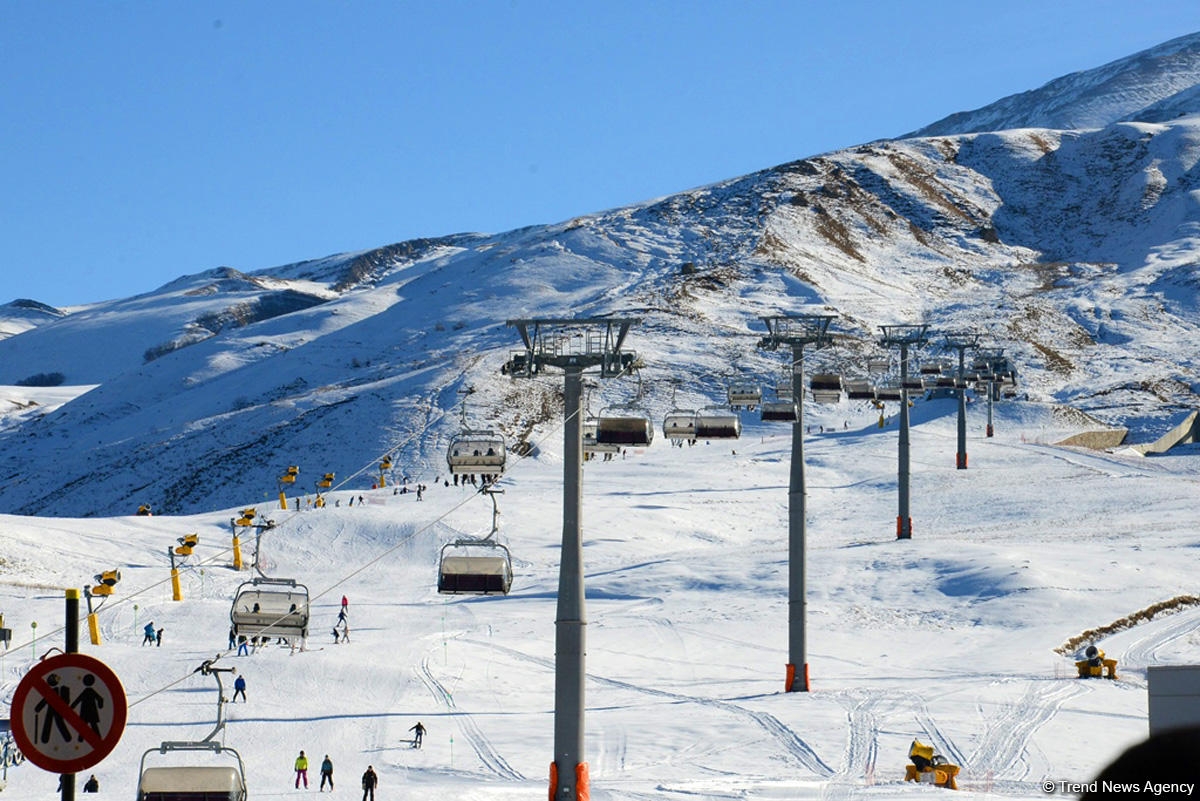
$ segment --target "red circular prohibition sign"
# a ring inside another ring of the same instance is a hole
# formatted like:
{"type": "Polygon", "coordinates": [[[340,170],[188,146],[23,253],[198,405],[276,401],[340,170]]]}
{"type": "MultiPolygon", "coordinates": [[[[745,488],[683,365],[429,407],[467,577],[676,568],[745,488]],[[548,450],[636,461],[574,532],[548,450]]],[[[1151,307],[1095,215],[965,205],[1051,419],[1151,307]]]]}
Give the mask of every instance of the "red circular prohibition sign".
{"type": "Polygon", "coordinates": [[[127,700],[119,679],[107,665],[88,655],[73,653],[53,656],[38,663],[20,681],[14,693],[11,711],[11,728],[13,737],[20,750],[31,763],[47,771],[63,774],[79,772],[95,765],[113,751],[121,736],[127,720],[127,700]]]}

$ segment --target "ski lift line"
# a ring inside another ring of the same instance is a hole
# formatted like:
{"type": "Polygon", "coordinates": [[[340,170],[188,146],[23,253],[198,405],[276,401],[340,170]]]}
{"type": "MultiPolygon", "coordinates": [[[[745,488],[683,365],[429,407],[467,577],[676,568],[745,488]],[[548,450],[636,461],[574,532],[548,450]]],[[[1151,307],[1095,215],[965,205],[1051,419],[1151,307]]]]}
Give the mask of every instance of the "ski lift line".
{"type": "MultiPolygon", "coordinates": [[[[436,518],[405,537],[381,553],[335,581],[332,585],[310,596],[310,603],[338,590],[350,580],[369,569],[418,536],[429,531],[470,502],[477,495],[484,494],[486,487],[481,488],[445,511],[436,518]]],[[[194,670],[128,704],[131,707],[171,689],[188,679],[194,670]]],[[[122,596],[112,607],[114,609],[140,595],[169,582],[168,578],[149,585],[144,588],[122,596]]],[[[201,563],[206,564],[217,561],[233,550],[227,546],[201,563]]],[[[543,437],[535,442],[535,447],[560,431],[562,426],[556,426],[543,437]]],[[[298,510],[272,529],[280,528],[299,514],[298,510]]],[[[236,649],[226,649],[217,653],[215,659],[234,653],[236,649]]],[[[65,630],[65,626],[55,631],[43,636],[51,636],[65,630]]],[[[525,457],[521,457],[517,462],[524,461],[525,457]]],[[[563,426],[568,418],[564,417],[563,426]]]]}

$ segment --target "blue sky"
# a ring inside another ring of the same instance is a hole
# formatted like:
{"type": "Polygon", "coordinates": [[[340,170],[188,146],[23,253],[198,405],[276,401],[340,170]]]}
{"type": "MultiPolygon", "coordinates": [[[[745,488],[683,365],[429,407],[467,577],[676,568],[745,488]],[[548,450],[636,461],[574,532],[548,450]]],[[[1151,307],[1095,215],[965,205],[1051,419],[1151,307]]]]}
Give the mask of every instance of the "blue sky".
{"type": "Polygon", "coordinates": [[[102,2],[7,0],[0,4],[0,243],[5,281],[0,303],[22,296],[61,306],[135,295],[185,275],[224,265],[247,271],[422,237],[551,223],[688,189],[793,160],[910,131],[956,111],[973,109],[1071,72],[1095,67],[1200,28],[1200,2],[1181,0],[1136,4],[1123,0],[836,2],[547,2],[524,0],[485,2],[102,2]]]}

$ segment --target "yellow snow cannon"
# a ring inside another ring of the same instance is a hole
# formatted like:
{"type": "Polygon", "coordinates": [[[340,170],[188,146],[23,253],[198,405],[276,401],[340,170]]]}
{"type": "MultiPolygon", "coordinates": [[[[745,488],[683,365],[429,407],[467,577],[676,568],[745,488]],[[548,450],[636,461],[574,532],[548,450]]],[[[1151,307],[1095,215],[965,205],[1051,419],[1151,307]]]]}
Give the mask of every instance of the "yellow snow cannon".
{"type": "Polygon", "coordinates": [[[905,781],[912,781],[920,783],[931,783],[937,786],[957,790],[956,777],[960,770],[959,766],[951,764],[943,757],[935,753],[933,747],[925,745],[914,739],[910,748],[909,757],[912,764],[906,766],[905,781]]]}
{"type": "Polygon", "coordinates": [[[1116,674],[1117,660],[1105,658],[1105,652],[1094,645],[1089,645],[1085,651],[1084,658],[1075,662],[1079,678],[1103,677],[1114,680],[1118,678],[1116,674]]]}

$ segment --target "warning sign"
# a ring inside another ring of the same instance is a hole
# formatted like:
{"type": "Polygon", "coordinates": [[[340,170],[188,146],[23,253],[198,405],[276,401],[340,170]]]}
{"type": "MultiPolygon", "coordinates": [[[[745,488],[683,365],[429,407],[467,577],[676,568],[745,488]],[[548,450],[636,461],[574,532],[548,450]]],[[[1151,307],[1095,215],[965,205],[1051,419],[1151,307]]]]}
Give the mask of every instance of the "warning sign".
{"type": "Polygon", "coordinates": [[[115,674],[103,663],[92,657],[78,653],[56,655],[40,662],[20,681],[14,693],[11,712],[11,723],[14,740],[30,762],[48,771],[59,773],[75,773],[93,766],[113,751],[123,732],[127,714],[127,702],[123,688],[115,674]]]}

